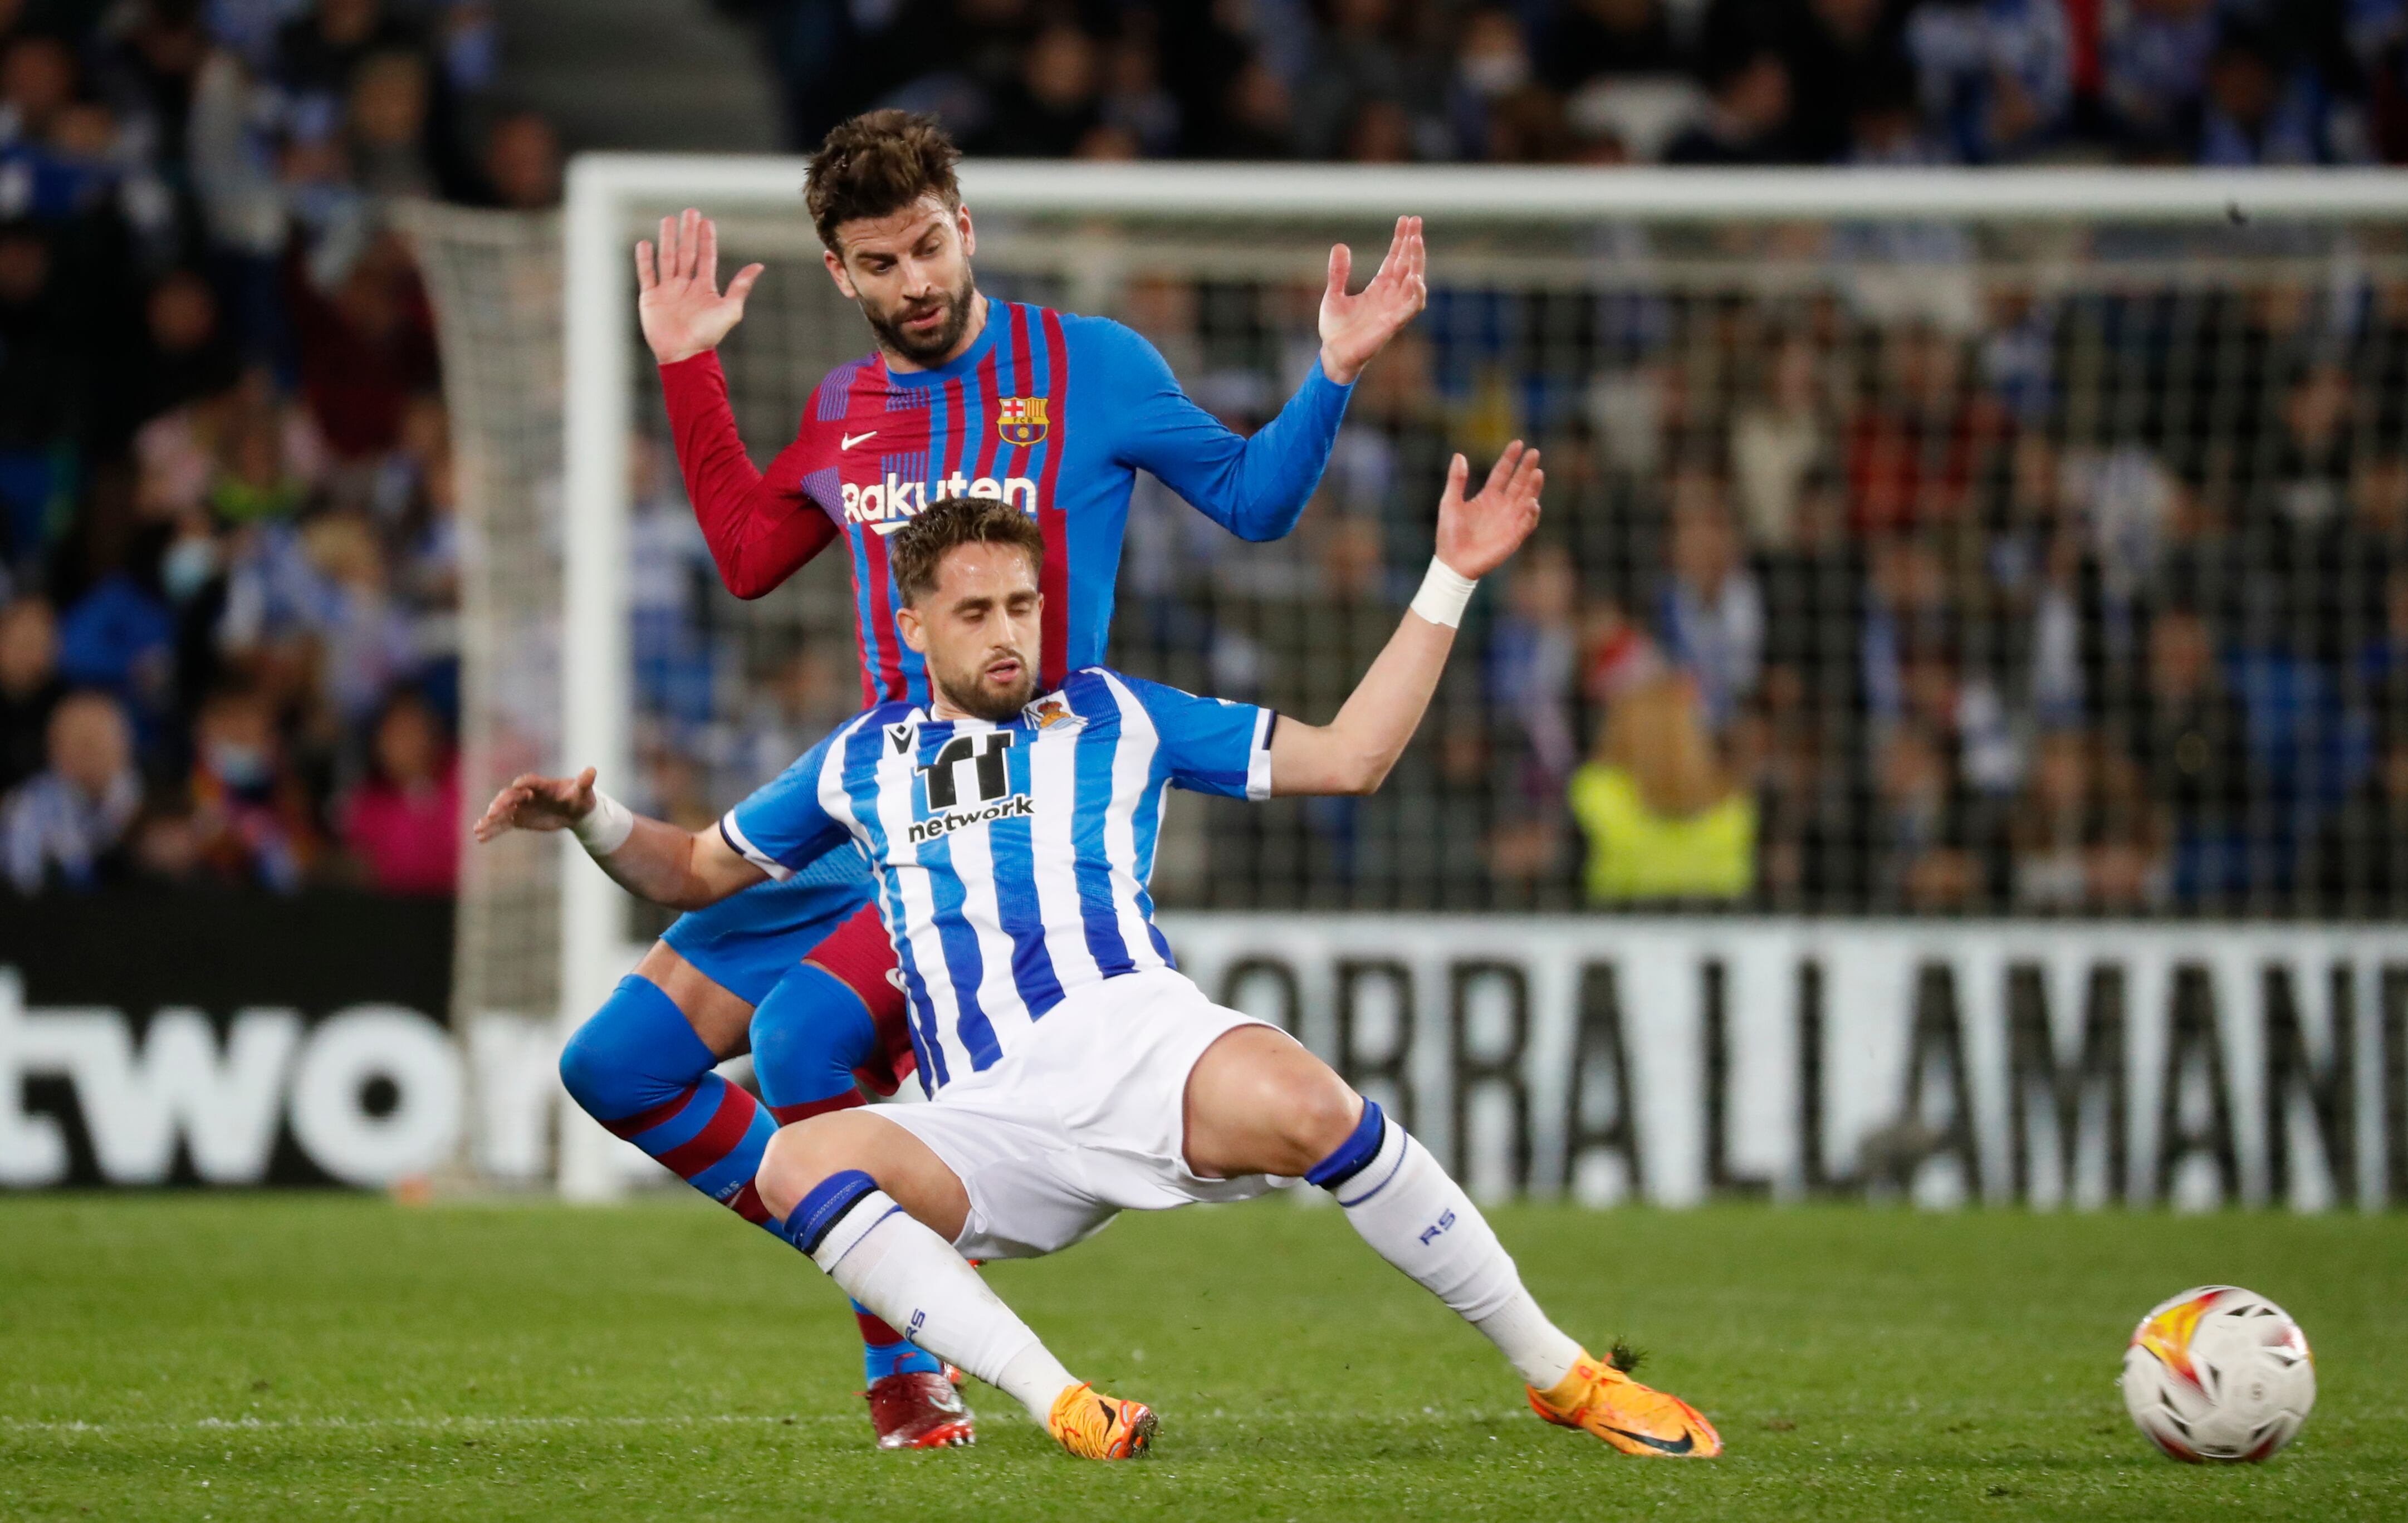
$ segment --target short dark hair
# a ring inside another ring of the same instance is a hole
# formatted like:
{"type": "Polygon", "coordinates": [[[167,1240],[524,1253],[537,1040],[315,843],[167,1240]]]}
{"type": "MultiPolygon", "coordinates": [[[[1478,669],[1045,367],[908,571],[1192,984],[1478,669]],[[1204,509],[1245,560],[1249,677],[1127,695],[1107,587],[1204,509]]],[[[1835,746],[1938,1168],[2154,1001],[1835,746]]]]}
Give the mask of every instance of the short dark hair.
{"type": "Polygon", "coordinates": [[[914,516],[888,540],[886,558],[903,602],[912,604],[935,589],[942,558],[953,550],[969,544],[1001,544],[1020,549],[1029,556],[1033,568],[1042,570],[1045,550],[1042,533],[1032,515],[995,498],[983,496],[948,496],[938,499],[914,516]]]}
{"type": "Polygon", "coordinates": [[[961,152],[937,117],[887,108],[856,115],[832,128],[810,161],[805,201],[818,235],[827,248],[842,256],[837,229],[848,221],[888,216],[933,194],[951,210],[961,204],[955,170],[961,152]]]}

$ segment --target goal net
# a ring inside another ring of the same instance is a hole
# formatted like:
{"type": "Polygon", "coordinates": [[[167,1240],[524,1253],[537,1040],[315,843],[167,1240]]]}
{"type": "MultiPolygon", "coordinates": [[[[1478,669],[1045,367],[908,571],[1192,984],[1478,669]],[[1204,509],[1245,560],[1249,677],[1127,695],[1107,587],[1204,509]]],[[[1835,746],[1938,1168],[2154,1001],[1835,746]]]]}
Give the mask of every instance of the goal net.
{"type": "MultiPolygon", "coordinates": [[[[1655,910],[1772,915],[2396,918],[2408,898],[2408,189],[2384,174],[1425,171],[972,164],[963,170],[985,293],[1122,319],[1155,343],[1195,399],[1241,431],[1271,417],[1314,362],[1316,304],[1329,244],[1349,241],[1365,279],[1399,211],[1428,219],[1430,309],[1362,378],[1318,497],[1289,540],[1245,545],[1141,479],[1124,555],[1111,659],[1146,676],[1315,718],[1331,713],[1386,636],[1423,564],[1447,456],[1484,463],[1517,436],[1543,447],[1550,484],[1540,537],[1478,599],[1432,716],[1378,797],[1246,804],[1180,796],[1168,812],[1154,891],[1166,910],[1655,910]]],[[[830,554],[755,603],[721,592],[681,493],[652,369],[634,323],[630,244],[688,204],[719,219],[723,267],[769,266],[723,354],[743,438],[760,461],[787,442],[819,376],[869,347],[864,324],[823,272],[795,161],[595,156],[576,165],[564,240],[547,224],[431,220],[417,230],[438,306],[480,557],[467,611],[472,795],[525,761],[595,766],[638,810],[703,824],[853,711],[858,695],[844,557],[830,554]]],[[[462,907],[461,1008],[584,1014],[663,923],[552,841],[469,873],[462,907]]]]}

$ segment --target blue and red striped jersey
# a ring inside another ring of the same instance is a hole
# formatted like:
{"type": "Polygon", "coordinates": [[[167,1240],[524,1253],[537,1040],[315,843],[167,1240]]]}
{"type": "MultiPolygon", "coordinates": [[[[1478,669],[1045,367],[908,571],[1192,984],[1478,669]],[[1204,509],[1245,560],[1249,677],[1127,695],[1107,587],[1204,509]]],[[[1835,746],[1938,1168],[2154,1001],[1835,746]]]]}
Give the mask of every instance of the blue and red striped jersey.
{"type": "Polygon", "coordinates": [[[1046,537],[1042,680],[1050,690],[1068,672],[1103,660],[1129,502],[1137,470],[1149,471],[1206,514],[1246,539],[1273,540],[1292,529],[1323,474],[1350,394],[1318,368],[1276,418],[1250,438],[1233,432],[1185,396],[1161,355],[1138,333],[1114,321],[992,301],[982,335],[963,355],[934,370],[894,372],[878,353],[838,366],[815,389],[796,442],[771,468],[793,478],[763,483],[781,493],[798,492],[833,523],[851,553],[866,704],[929,702],[924,665],[898,639],[884,539],[928,503],[947,495],[995,496],[1035,514],[1046,537]]]}

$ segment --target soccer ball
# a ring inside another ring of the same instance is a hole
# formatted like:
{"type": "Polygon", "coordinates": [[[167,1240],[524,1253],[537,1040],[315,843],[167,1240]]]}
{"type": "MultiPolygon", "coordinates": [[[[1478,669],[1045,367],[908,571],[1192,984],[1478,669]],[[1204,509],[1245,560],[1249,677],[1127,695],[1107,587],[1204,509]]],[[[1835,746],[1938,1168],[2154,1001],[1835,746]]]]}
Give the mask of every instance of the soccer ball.
{"type": "Polygon", "coordinates": [[[2314,1360],[2300,1328],[2281,1307],[2253,1292],[2230,1286],[2192,1288],[2157,1305],[2140,1322],[2125,1352],[2120,1386],[2128,1410],[2140,1430],[2168,1455],[2184,1461],[2262,1461],[2280,1450],[2300,1431],[2315,1401],[2314,1360]]]}

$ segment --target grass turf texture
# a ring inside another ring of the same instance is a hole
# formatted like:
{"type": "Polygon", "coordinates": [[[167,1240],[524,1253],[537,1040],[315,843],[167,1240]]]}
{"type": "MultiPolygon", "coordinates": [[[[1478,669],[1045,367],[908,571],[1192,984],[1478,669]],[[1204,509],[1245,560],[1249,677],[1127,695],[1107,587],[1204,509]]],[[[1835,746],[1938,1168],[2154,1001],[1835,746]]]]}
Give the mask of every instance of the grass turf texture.
{"type": "Polygon", "coordinates": [[[2399,1315],[2408,1217],[1916,1215],[1852,1209],[1585,1212],[1537,1206],[1498,1211],[1498,1226],[1552,1314],[1600,1352],[1618,1333],[1654,1353],[1641,1373],[1696,1401],[1720,1424],[1729,1453],[1714,1463],[1641,1462],[1536,1420],[1489,1346],[1360,1245],[1337,1213],[1273,1202],[1139,1217],[1054,1260],[992,1268],[993,1283],[1081,1373],[1156,1405],[1164,1430],[1149,1464],[1109,1467],[1070,1461],[998,1394],[973,1386],[982,1439],[974,1450],[883,1456],[869,1449],[851,1322],[837,1293],[786,1248],[703,1208],[398,1207],[367,1198],[180,1197],[0,1200],[0,1517],[48,1518],[1792,1518],[2368,1519],[2408,1516],[2408,1322],[2399,1315]],[[2157,1458],[2128,1426],[2113,1384],[2124,1339],[2151,1302],[2192,1284],[2221,1279],[2260,1288],[2300,1315],[2319,1353],[2320,1403],[2300,1442],[2265,1467],[2184,1467],[2157,1458]]]}

